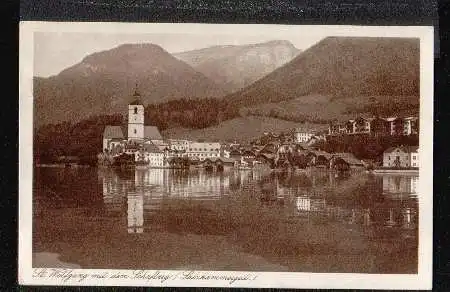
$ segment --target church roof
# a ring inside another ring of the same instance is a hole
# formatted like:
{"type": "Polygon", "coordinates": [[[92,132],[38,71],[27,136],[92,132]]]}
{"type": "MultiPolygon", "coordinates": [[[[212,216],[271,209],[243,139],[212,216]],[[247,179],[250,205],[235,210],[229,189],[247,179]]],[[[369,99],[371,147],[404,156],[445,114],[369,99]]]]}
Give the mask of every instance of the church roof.
{"type": "Polygon", "coordinates": [[[145,139],[156,140],[161,140],[163,139],[157,127],[155,126],[145,126],[144,131],[144,137],[145,139]]]}
{"type": "Polygon", "coordinates": [[[121,126],[115,126],[107,125],[104,130],[103,137],[105,139],[109,139],[118,138],[123,139],[124,137],[123,132],[121,128],[121,126]]]}

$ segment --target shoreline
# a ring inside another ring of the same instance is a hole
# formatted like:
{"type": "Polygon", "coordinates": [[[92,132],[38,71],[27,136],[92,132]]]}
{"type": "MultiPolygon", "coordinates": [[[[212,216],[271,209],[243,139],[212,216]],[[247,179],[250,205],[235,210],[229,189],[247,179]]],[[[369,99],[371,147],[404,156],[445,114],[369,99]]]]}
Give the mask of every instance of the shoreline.
{"type": "Polygon", "coordinates": [[[397,174],[404,175],[408,174],[413,175],[419,175],[419,170],[409,169],[375,169],[371,172],[374,174],[397,174]]]}

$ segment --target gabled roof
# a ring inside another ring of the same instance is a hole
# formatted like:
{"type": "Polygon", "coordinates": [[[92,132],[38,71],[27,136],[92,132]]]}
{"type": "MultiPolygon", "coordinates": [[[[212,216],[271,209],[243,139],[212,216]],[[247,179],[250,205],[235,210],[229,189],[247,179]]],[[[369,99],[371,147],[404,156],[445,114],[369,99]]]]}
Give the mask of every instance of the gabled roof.
{"type": "Polygon", "coordinates": [[[315,154],[317,156],[323,156],[328,159],[331,158],[332,154],[329,153],[324,151],[318,150],[312,150],[308,152],[315,154]]]}
{"type": "Polygon", "coordinates": [[[262,157],[266,159],[272,160],[272,158],[273,160],[275,156],[274,154],[260,153],[262,154],[258,154],[256,158],[258,159],[262,157]]]}
{"type": "Polygon", "coordinates": [[[393,152],[397,149],[401,150],[402,152],[409,153],[414,153],[418,152],[419,147],[417,146],[399,146],[395,147],[390,147],[383,152],[385,153],[389,153],[393,152]]]}
{"type": "Polygon", "coordinates": [[[400,118],[396,117],[389,117],[384,119],[387,120],[385,121],[391,122],[396,120],[400,118]]]}
{"type": "Polygon", "coordinates": [[[103,139],[114,139],[112,138],[124,139],[124,136],[122,131],[121,126],[111,126],[109,125],[105,127],[103,135],[103,139]]]}
{"type": "Polygon", "coordinates": [[[161,140],[163,139],[157,127],[155,126],[145,126],[144,129],[144,137],[145,139],[156,140],[161,140]]]}

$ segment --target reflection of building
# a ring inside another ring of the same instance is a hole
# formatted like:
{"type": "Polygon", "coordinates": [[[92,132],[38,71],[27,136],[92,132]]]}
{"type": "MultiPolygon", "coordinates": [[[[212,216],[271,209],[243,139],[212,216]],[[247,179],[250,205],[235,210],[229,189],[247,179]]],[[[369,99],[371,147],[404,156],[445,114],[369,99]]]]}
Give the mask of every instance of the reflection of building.
{"type": "Polygon", "coordinates": [[[185,197],[193,199],[215,199],[227,193],[230,185],[230,178],[228,175],[220,174],[213,174],[202,171],[198,171],[189,175],[181,176],[176,173],[171,173],[167,182],[166,188],[170,197],[185,197]]]}
{"type": "Polygon", "coordinates": [[[412,176],[390,175],[384,175],[382,179],[383,181],[383,191],[389,193],[400,193],[411,194],[416,193],[417,190],[418,176],[412,176]]]}
{"type": "Polygon", "coordinates": [[[326,209],[326,203],[325,199],[321,198],[313,198],[306,196],[299,196],[301,197],[297,197],[296,202],[297,209],[300,211],[313,211],[311,212],[318,211],[322,211],[326,209]]]}

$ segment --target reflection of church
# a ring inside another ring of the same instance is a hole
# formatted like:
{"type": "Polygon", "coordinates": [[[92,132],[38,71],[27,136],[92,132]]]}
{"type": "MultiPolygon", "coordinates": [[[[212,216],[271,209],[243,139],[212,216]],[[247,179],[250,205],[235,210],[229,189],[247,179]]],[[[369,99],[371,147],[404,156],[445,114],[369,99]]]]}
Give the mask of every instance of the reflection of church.
{"type": "Polygon", "coordinates": [[[159,212],[163,209],[164,201],[168,202],[171,199],[191,199],[206,201],[219,199],[223,195],[228,194],[229,186],[229,176],[208,174],[202,171],[197,173],[191,172],[186,176],[180,175],[176,172],[168,169],[133,170],[124,174],[120,174],[111,169],[99,169],[99,178],[102,183],[104,204],[108,210],[116,213],[120,212],[124,214],[126,205],[126,221],[128,233],[141,233],[145,232],[145,228],[146,216],[151,216],[159,212]]]}

